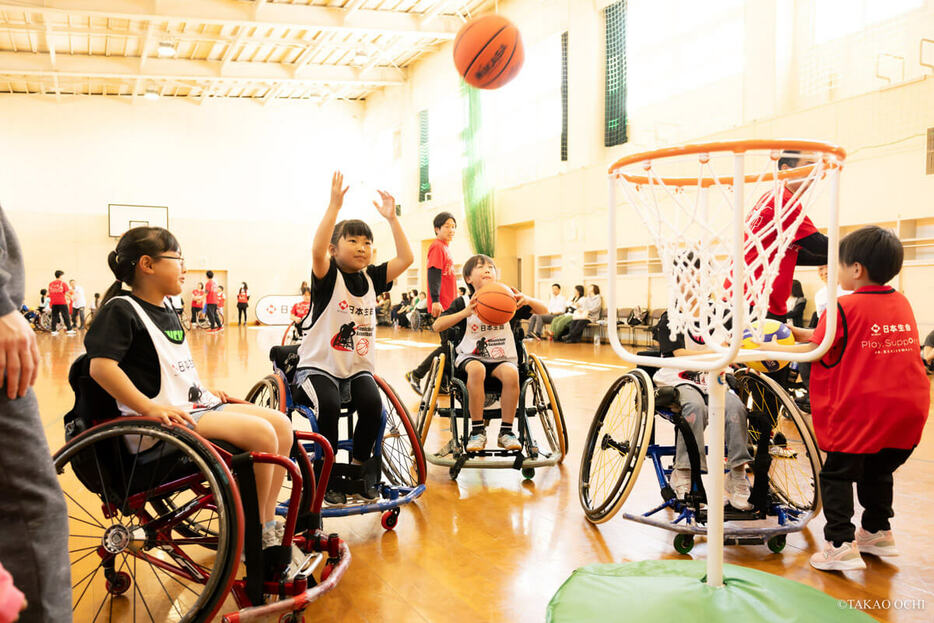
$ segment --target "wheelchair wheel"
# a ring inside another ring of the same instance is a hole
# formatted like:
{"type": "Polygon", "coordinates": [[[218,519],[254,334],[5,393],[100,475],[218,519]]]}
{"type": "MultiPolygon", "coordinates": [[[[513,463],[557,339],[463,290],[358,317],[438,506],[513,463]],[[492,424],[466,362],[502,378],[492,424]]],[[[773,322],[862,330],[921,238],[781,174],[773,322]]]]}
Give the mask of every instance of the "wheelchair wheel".
{"type": "Polygon", "coordinates": [[[206,329],[210,328],[210,323],[207,317],[206,313],[200,313],[195,321],[193,321],[193,324],[202,329],[206,329]]]}
{"type": "Polygon", "coordinates": [[[265,377],[253,386],[246,395],[245,400],[256,405],[287,413],[285,401],[285,389],[283,379],[277,374],[273,374],[265,377]]]}
{"type": "Polygon", "coordinates": [[[291,322],[286,328],[281,340],[281,345],[284,346],[291,345],[300,342],[300,339],[298,339],[295,329],[295,323],[291,322]]]}
{"type": "Polygon", "coordinates": [[[243,515],[239,493],[230,472],[214,450],[198,436],[183,428],[167,428],[156,422],[142,420],[131,422],[122,419],[97,426],[70,441],[52,457],[66,499],[69,521],[69,549],[73,590],[73,618],[77,621],[92,621],[106,608],[110,620],[120,620],[121,613],[131,620],[130,612],[149,613],[150,620],[169,618],[188,622],[212,620],[225,600],[239,565],[243,525],[243,515]],[[187,537],[174,535],[194,523],[210,526],[213,534],[187,537]],[[151,502],[156,498],[171,499],[170,506],[183,511],[160,514],[151,502]],[[127,450],[127,442],[146,449],[134,455],[127,450]]]}
{"type": "Polygon", "coordinates": [[[51,313],[47,312],[44,312],[39,316],[38,325],[42,330],[47,332],[51,331],[51,313]]]}
{"type": "Polygon", "coordinates": [[[630,493],[643,463],[651,434],[654,416],[654,394],[651,380],[643,371],[636,369],[618,378],[605,395],[592,421],[582,456],[579,485],[579,498],[588,520],[594,523],[602,523],[608,520],[616,513],[630,493]]]}
{"type": "Polygon", "coordinates": [[[536,354],[529,354],[535,374],[532,381],[532,394],[536,410],[550,446],[552,452],[559,455],[558,464],[562,462],[567,453],[568,445],[567,429],[561,406],[551,378],[544,364],[536,354]]]}
{"type": "Polygon", "coordinates": [[[422,447],[425,444],[432,419],[436,410],[446,360],[446,356],[443,352],[433,362],[427,377],[428,381],[422,395],[419,406],[416,428],[422,447]]]}
{"type": "Polygon", "coordinates": [[[381,395],[387,418],[382,440],[382,472],[391,484],[397,486],[415,487],[426,482],[427,469],[420,439],[412,424],[410,415],[393,388],[381,377],[375,376],[381,395]]]}
{"type": "MultiPolygon", "coordinates": [[[[769,448],[771,463],[769,470],[770,490],[784,504],[801,511],[820,512],[821,503],[818,477],[821,469],[820,455],[812,431],[791,398],[774,380],[752,369],[742,369],[734,373],[741,389],[740,396],[748,410],[767,414],[771,425],[771,435],[769,448]]],[[[759,436],[757,432],[749,430],[752,456],[758,447],[759,436]]]]}
{"type": "Polygon", "coordinates": [[[190,331],[191,327],[191,319],[189,314],[182,313],[179,317],[181,323],[183,327],[186,331],[190,331]]]}

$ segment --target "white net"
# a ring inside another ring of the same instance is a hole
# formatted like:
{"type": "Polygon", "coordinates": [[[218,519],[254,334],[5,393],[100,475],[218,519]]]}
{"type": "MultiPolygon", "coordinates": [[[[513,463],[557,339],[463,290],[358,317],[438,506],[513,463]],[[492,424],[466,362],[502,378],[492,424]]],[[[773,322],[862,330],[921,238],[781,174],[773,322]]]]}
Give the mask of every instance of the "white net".
{"type": "Polygon", "coordinates": [[[735,331],[747,330],[760,342],[774,286],[780,282],[777,296],[786,296],[799,249],[791,247],[798,238],[817,231],[808,216],[818,202],[827,199],[827,181],[841,169],[843,152],[831,146],[805,141],[757,142],[746,141],[741,149],[737,143],[678,148],[624,159],[612,170],[613,177],[654,238],[668,290],[668,320],[671,334],[687,334],[703,339],[713,350],[723,350],[735,331]],[[738,256],[744,266],[742,314],[734,301],[734,266],[738,256]]]}

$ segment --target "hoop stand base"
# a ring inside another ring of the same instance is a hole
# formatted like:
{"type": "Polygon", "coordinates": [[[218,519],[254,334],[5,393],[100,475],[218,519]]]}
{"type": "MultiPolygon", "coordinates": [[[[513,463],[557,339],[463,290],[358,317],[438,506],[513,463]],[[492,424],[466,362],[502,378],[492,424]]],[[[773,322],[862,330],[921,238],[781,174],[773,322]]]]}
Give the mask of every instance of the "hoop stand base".
{"type": "Polygon", "coordinates": [[[662,560],[615,564],[596,564],[577,569],[553,596],[546,610],[546,623],[579,623],[599,621],[695,621],[714,622],[759,621],[785,623],[798,621],[871,622],[871,617],[816,589],[769,573],[733,565],[725,565],[723,569],[723,587],[715,588],[707,584],[704,561],[682,560],[662,560]]]}

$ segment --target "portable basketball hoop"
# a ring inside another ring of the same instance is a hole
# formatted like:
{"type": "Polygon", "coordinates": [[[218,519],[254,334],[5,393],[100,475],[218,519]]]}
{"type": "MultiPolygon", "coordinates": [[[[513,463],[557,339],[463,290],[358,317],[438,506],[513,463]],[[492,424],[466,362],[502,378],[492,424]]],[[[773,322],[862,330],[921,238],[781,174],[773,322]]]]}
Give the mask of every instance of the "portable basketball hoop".
{"type": "Polygon", "coordinates": [[[749,601],[750,613],[761,607],[782,609],[787,600],[796,601],[795,591],[814,591],[813,598],[840,617],[839,603],[818,591],[767,574],[745,577],[740,568],[729,566],[726,592],[715,590],[724,587],[723,550],[724,536],[723,469],[713,468],[724,464],[724,406],[727,388],[724,373],[732,363],[778,358],[788,361],[810,361],[820,358],[831,347],[837,321],[836,288],[828,288],[827,331],[818,349],[805,354],[741,348],[746,330],[762,343],[769,298],[781,262],[805,216],[820,211],[827,216],[829,247],[828,259],[829,283],[837,282],[839,177],[846,154],[842,148],[822,142],[785,139],[724,141],[655,150],[624,157],[609,168],[609,274],[608,327],[616,327],[617,299],[616,266],[618,196],[620,188],[630,207],[638,213],[656,245],[668,292],[668,321],[672,334],[689,334],[703,340],[712,353],[669,358],[636,355],[624,349],[615,330],[608,331],[611,346],[627,363],[708,372],[709,402],[708,462],[709,470],[706,577],[702,578],[697,563],[681,561],[656,561],[619,566],[607,565],[579,569],[554,597],[549,608],[548,621],[581,621],[567,605],[586,591],[615,592],[620,601],[638,599],[641,610],[674,613],[679,607],[723,614],[739,600],[749,601]],[[784,157],[796,160],[792,169],[779,166],[784,157]]]}

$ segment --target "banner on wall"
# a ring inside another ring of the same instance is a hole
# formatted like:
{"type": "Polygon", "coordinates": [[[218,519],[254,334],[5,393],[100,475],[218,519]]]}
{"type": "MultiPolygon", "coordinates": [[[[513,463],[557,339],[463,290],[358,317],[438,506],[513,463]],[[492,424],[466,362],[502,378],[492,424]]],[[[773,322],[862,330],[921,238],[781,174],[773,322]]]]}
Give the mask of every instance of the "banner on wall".
{"type": "Polygon", "coordinates": [[[293,306],[302,300],[301,295],[268,295],[259,299],[255,307],[255,311],[257,319],[261,324],[268,325],[287,325],[291,323],[290,312],[293,306]]]}

